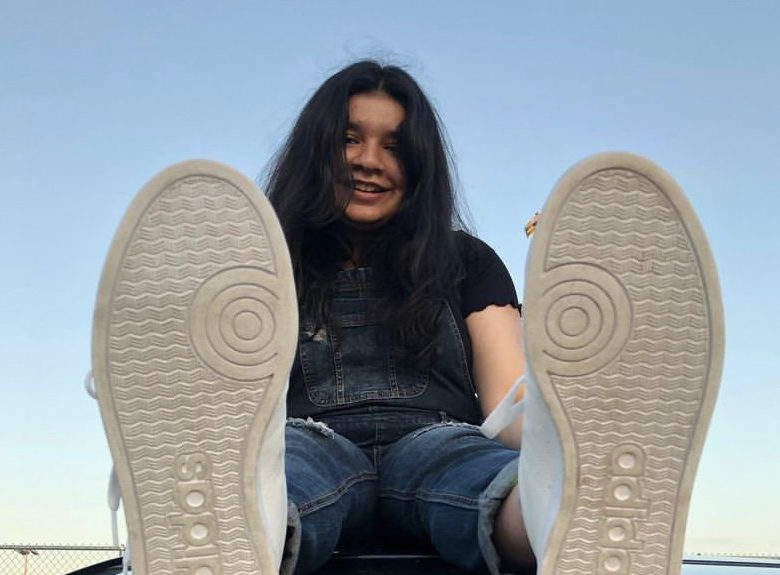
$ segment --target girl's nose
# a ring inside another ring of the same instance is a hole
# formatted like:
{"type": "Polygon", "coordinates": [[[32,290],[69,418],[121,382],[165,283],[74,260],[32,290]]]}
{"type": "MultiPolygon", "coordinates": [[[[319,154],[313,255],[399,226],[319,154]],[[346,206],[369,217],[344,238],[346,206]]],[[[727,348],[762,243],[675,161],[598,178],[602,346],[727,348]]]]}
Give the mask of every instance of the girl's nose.
{"type": "Polygon", "coordinates": [[[381,169],[381,165],[380,152],[377,145],[369,143],[366,143],[359,148],[351,163],[356,167],[361,167],[367,170],[374,171],[381,169]]]}

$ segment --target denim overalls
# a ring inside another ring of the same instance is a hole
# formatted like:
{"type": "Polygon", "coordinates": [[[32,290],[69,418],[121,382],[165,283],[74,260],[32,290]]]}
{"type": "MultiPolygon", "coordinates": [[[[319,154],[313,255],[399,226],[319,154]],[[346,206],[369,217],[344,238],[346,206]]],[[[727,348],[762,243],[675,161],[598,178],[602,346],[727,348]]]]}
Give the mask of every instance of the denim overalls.
{"type": "Polygon", "coordinates": [[[375,319],[377,295],[370,268],[338,271],[331,312],[337,327],[318,330],[302,319],[297,359],[292,368],[287,404],[286,465],[290,514],[286,557],[281,572],[301,574],[313,571],[328,559],[343,533],[366,533],[379,516],[380,534],[399,534],[430,541],[444,558],[466,569],[480,569],[498,573],[498,562],[490,537],[494,513],[515,482],[517,452],[481,435],[477,426],[482,418],[471,380],[463,345],[452,311],[445,302],[440,319],[440,348],[430,369],[420,370],[393,355],[386,335],[375,319]]]}

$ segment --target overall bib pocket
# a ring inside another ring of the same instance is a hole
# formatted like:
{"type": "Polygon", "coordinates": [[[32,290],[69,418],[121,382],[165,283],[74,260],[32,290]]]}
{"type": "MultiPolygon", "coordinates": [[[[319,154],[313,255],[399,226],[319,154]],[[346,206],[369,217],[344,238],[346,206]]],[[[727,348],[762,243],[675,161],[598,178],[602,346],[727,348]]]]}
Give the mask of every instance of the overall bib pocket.
{"type": "Polygon", "coordinates": [[[370,311],[377,304],[375,299],[334,298],[333,304],[338,326],[325,326],[314,333],[314,325],[303,323],[299,345],[299,356],[307,395],[310,401],[319,407],[341,407],[380,400],[413,398],[419,396],[426,390],[429,380],[429,370],[419,370],[394,356],[386,334],[370,311]]]}

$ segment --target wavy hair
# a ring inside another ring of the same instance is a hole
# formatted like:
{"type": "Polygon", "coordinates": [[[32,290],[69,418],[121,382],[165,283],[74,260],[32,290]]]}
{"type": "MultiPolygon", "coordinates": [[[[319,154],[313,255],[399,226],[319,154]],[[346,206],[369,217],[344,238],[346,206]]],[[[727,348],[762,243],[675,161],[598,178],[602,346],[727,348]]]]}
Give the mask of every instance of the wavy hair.
{"type": "Polygon", "coordinates": [[[395,66],[383,66],[373,61],[359,61],[348,66],[327,79],[316,91],[304,107],[285,143],[274,160],[266,186],[267,193],[284,230],[292,258],[301,315],[320,328],[328,323],[333,280],[343,263],[350,260],[352,247],[344,231],[343,214],[349,199],[338,204],[335,190],[350,180],[350,171],[345,159],[344,139],[347,132],[349,97],[359,93],[383,92],[401,104],[406,113],[398,132],[398,153],[407,186],[399,210],[390,221],[372,235],[370,245],[363,247],[361,264],[372,268],[380,290],[379,318],[391,334],[394,350],[423,364],[428,362],[436,352],[439,317],[443,298],[456,296],[453,288],[463,274],[451,229],[466,227],[458,211],[448,151],[435,110],[415,80],[404,70],[395,66]]]}

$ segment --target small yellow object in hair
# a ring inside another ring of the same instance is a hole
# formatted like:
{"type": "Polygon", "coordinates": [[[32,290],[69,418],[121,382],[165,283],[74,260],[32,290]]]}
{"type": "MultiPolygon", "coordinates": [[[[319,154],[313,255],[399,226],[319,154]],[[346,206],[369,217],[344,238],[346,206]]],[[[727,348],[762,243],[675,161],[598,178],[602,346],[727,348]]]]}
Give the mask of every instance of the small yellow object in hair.
{"type": "Polygon", "coordinates": [[[540,212],[535,212],[529,221],[526,223],[524,228],[526,236],[529,238],[532,236],[536,228],[536,226],[539,220],[540,212]]]}

